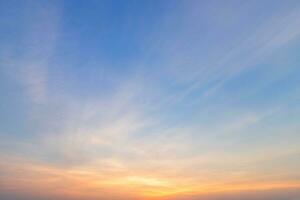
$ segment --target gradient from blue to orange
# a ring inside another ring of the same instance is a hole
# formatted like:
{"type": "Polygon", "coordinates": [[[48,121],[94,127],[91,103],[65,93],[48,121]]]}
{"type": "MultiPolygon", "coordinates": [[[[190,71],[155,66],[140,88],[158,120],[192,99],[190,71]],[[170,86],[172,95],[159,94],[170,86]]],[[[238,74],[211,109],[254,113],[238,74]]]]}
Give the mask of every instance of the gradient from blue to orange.
{"type": "Polygon", "coordinates": [[[300,2],[288,0],[240,1],[174,1],[137,0],[115,1],[30,1],[0,0],[0,200],[52,200],[56,199],[69,200],[117,200],[136,199],[193,200],[197,199],[220,200],[248,199],[255,200],[295,200],[300,198],[300,19],[300,2]]]}

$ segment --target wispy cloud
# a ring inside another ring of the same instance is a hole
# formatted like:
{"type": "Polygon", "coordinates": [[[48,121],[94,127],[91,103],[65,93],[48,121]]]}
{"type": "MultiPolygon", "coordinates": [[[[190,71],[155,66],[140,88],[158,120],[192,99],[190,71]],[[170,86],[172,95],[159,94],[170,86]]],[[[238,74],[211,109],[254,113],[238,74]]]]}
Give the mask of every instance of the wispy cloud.
{"type": "MultiPolygon", "coordinates": [[[[240,41],[237,41],[233,47],[229,49],[222,48],[225,52],[215,60],[210,60],[208,57],[205,62],[206,57],[202,59],[202,63],[198,61],[197,56],[201,57],[202,47],[194,45],[189,48],[182,48],[183,43],[189,41],[188,36],[193,36],[195,35],[188,32],[179,36],[176,40],[178,48],[172,51],[179,52],[178,56],[161,53],[166,56],[161,59],[165,60],[164,66],[166,69],[171,68],[171,72],[168,70],[166,76],[170,76],[174,79],[185,79],[186,81],[177,83],[181,84],[183,89],[176,91],[176,92],[166,96],[164,100],[164,105],[171,105],[182,101],[193,93],[198,93],[200,97],[207,97],[207,96],[217,92],[227,81],[241,74],[250,68],[255,68],[263,60],[268,58],[274,52],[279,50],[289,44],[290,42],[299,38],[299,12],[298,8],[294,8],[292,11],[281,13],[266,20],[250,32],[245,35],[240,41]],[[199,53],[185,59],[185,54],[191,54],[195,51],[199,53]],[[173,71],[180,71],[174,77],[173,71]]],[[[169,49],[165,47],[164,51],[169,51],[169,49]]],[[[202,41],[199,37],[197,38],[202,41]]]]}
{"type": "MultiPolygon", "coordinates": [[[[20,42],[2,51],[4,79],[11,79],[20,86],[26,106],[22,109],[28,111],[30,119],[26,119],[24,131],[21,127],[10,136],[5,135],[0,143],[0,177],[0,197],[13,192],[17,195],[41,199],[48,195],[49,199],[135,199],[160,197],[190,199],[202,198],[215,199],[231,199],[230,191],[246,199],[250,190],[262,191],[270,200],[277,195],[266,190],[284,190],[280,197],[290,199],[298,196],[297,191],[290,196],[286,192],[300,187],[297,169],[300,163],[292,160],[299,157],[297,111],[292,112],[285,106],[288,102],[268,102],[267,106],[262,102],[266,95],[257,94],[257,99],[246,99],[244,91],[235,95],[235,88],[225,88],[227,83],[272,59],[275,54],[299,39],[300,33],[299,7],[279,10],[251,20],[245,15],[257,9],[254,3],[239,4],[219,2],[219,7],[209,2],[183,2],[160,17],[160,22],[154,25],[156,31],[152,31],[139,42],[143,45],[142,55],[136,55],[135,62],[124,59],[124,63],[114,63],[111,58],[102,49],[120,48],[115,44],[119,34],[108,45],[101,37],[106,38],[108,26],[97,32],[104,14],[93,13],[88,9],[83,18],[89,16],[90,21],[97,21],[92,28],[95,41],[82,26],[81,15],[75,20],[73,10],[84,9],[50,2],[44,3],[29,2],[20,15],[25,17],[17,23],[24,22],[20,42]],[[59,37],[65,31],[73,32],[78,29],[79,38],[71,34],[78,42],[80,57],[71,56],[74,61],[68,63],[58,48],[70,45],[59,37]],[[63,81],[58,83],[51,68],[55,65],[59,66],[63,81]],[[109,57],[107,63],[97,58],[101,53],[109,57]],[[112,82],[104,81],[103,68],[108,69],[105,74],[112,82]],[[92,68],[89,64],[89,58],[95,59],[92,68]],[[235,101],[226,101],[225,94],[235,101]],[[285,108],[288,114],[281,113],[285,108]]],[[[257,91],[261,89],[249,75],[253,90],[257,91]]],[[[272,78],[264,77],[264,84],[271,86],[272,78]]],[[[252,199],[261,199],[261,194],[255,194],[252,199]]],[[[109,25],[116,19],[109,17],[109,25]]],[[[121,56],[129,52],[124,49],[121,56]]],[[[116,61],[120,55],[116,53],[116,61]]]]}
{"type": "Polygon", "coordinates": [[[38,103],[39,104],[47,101],[48,96],[47,92],[48,82],[48,71],[51,67],[51,59],[54,53],[60,30],[59,31],[60,21],[60,9],[55,5],[50,3],[44,4],[27,2],[24,6],[24,8],[20,14],[22,15],[22,34],[19,34],[20,38],[17,42],[19,44],[14,46],[3,45],[7,49],[2,52],[3,61],[2,65],[8,73],[18,81],[22,83],[29,99],[34,103],[38,103]]]}

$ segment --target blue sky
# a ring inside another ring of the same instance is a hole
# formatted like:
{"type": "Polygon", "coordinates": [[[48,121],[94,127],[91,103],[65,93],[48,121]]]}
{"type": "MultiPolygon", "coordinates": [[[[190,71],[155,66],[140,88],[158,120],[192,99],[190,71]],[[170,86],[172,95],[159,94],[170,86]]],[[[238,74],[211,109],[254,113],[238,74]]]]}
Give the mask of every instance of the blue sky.
{"type": "MultiPolygon", "coordinates": [[[[300,3],[296,1],[159,1],[0,1],[0,170],[0,197],[11,199],[33,198],[90,199],[104,198],[99,193],[104,192],[107,199],[121,198],[125,199],[156,198],[195,198],[188,195],[217,194],[224,192],[242,191],[246,194],[251,190],[278,190],[284,195],[288,195],[290,190],[300,187],[299,159],[300,151],[300,106],[300,67],[300,3]],[[64,191],[77,191],[76,185],[85,185],[76,195],[64,191]],[[47,192],[41,194],[37,192],[37,187],[47,192]],[[57,179],[50,181],[53,173],[57,179]],[[115,188],[121,193],[114,194],[115,188]]],[[[274,198],[273,193],[265,193],[266,199],[274,198]]],[[[292,197],[282,197],[288,200],[299,197],[297,193],[292,197]]],[[[262,193],[258,193],[256,199],[261,198],[262,193]]]]}

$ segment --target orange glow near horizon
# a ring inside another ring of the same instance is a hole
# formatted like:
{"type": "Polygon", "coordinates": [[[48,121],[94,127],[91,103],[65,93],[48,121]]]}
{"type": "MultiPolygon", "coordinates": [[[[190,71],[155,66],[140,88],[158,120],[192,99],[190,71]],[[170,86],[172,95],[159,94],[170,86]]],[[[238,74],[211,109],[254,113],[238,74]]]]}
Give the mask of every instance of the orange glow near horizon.
{"type": "Polygon", "coordinates": [[[231,192],[254,191],[259,191],[281,189],[300,188],[300,182],[295,181],[277,182],[272,182],[268,181],[262,182],[242,182],[236,183],[216,182],[209,184],[194,183],[183,180],[172,180],[157,178],[146,174],[133,176],[134,175],[117,174],[105,175],[89,169],[65,169],[47,166],[22,163],[22,166],[8,164],[1,163],[0,168],[11,174],[10,178],[5,181],[0,182],[2,189],[13,191],[22,191],[26,193],[37,193],[41,195],[45,195],[62,196],[78,198],[96,199],[102,196],[110,197],[125,196],[132,199],[140,199],[144,200],[157,199],[166,199],[183,195],[196,195],[219,194],[231,192]],[[187,182],[182,185],[181,182],[187,182]]]}
{"type": "Polygon", "coordinates": [[[273,1],[209,0],[75,0],[0,0],[0,200],[300,200],[300,0],[273,1]]]}

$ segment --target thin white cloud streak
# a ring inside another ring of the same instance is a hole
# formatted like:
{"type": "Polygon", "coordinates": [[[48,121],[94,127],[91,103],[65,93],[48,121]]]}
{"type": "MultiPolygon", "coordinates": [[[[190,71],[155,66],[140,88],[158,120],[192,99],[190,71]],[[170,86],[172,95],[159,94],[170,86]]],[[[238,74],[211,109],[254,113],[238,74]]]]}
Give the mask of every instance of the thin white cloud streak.
{"type": "MultiPolygon", "coordinates": [[[[182,101],[192,93],[201,90],[201,97],[206,97],[215,93],[229,80],[237,76],[250,68],[254,68],[262,60],[270,56],[275,51],[279,50],[287,45],[292,41],[296,40],[300,35],[300,22],[299,9],[295,8],[294,10],[277,16],[273,16],[252,32],[248,33],[246,37],[233,48],[220,57],[218,61],[214,62],[208,61],[208,63],[202,64],[192,62],[182,62],[181,56],[171,55],[173,57],[165,57],[162,59],[166,60],[165,67],[168,68],[176,68],[174,70],[179,70],[181,69],[176,69],[177,63],[181,63],[186,72],[180,74],[184,74],[184,79],[187,79],[187,83],[183,83],[184,90],[167,95],[159,105],[163,107],[172,105],[182,101]],[[193,65],[193,69],[190,69],[189,65],[193,65]],[[203,92],[201,88],[205,90],[203,92]]],[[[176,79],[172,74],[166,74],[166,75],[176,79]]],[[[194,59],[197,61],[196,56],[194,56],[188,60],[194,59]]],[[[181,53],[185,49],[176,49],[181,53]]],[[[197,47],[193,47],[192,51],[197,50],[197,47]]],[[[164,51],[168,51],[167,47],[164,51]]]]}
{"type": "Polygon", "coordinates": [[[28,97],[32,103],[39,104],[45,103],[49,97],[47,93],[48,81],[48,71],[50,67],[50,61],[54,53],[60,30],[59,31],[60,23],[60,9],[55,5],[50,3],[44,4],[30,2],[26,2],[25,7],[21,10],[22,20],[18,23],[22,24],[22,33],[18,42],[10,41],[16,45],[12,46],[4,45],[4,48],[2,52],[3,61],[2,65],[10,76],[11,76],[23,85],[28,97]]]}

